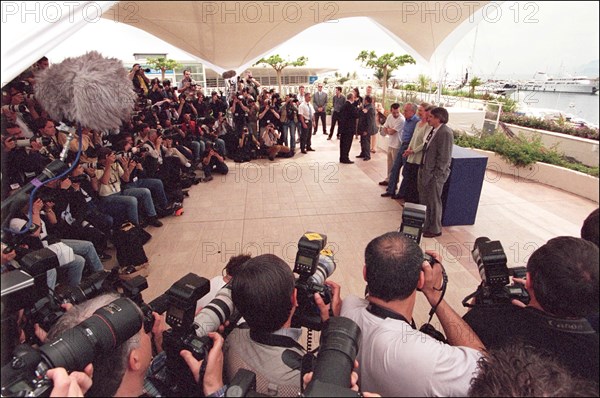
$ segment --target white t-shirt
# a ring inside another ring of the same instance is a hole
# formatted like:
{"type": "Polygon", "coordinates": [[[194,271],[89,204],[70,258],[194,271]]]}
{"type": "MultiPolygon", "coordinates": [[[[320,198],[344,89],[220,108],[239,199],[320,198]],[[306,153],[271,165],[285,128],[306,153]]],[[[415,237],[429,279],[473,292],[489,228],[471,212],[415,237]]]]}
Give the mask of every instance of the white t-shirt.
{"type": "Polygon", "coordinates": [[[380,394],[384,396],[466,396],[470,387],[470,381],[475,375],[478,359],[482,356],[479,351],[465,347],[456,347],[444,344],[414,329],[406,322],[390,318],[382,319],[366,310],[369,301],[353,296],[349,296],[343,300],[341,315],[351,319],[361,328],[361,342],[358,353],[359,369],[359,383],[361,390],[380,394]]]}
{"type": "Polygon", "coordinates": [[[392,114],[389,114],[383,126],[385,128],[389,128],[393,129],[397,131],[397,133],[392,135],[387,135],[389,141],[388,142],[389,147],[399,149],[401,145],[401,133],[404,126],[405,120],[404,116],[401,114],[395,119],[392,114]]]}

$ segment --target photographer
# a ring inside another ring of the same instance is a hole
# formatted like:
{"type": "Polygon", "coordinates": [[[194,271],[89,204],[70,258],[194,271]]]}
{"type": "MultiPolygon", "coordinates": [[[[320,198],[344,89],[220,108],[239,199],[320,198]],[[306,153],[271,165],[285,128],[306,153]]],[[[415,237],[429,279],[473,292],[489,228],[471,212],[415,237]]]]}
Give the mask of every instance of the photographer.
{"type": "Polygon", "coordinates": [[[166,79],[163,82],[163,87],[165,98],[169,100],[171,102],[176,102],[177,100],[177,96],[175,88],[172,87],[171,82],[170,80],[166,79]]]}
{"type": "Polygon", "coordinates": [[[284,145],[279,145],[278,140],[280,139],[281,135],[274,127],[273,123],[269,123],[263,133],[262,139],[267,152],[268,157],[270,161],[274,161],[275,157],[280,153],[284,153],[286,154],[290,152],[290,148],[284,145]]]}
{"type": "Polygon", "coordinates": [[[184,115],[188,114],[193,115],[194,120],[198,117],[196,108],[193,105],[193,97],[188,94],[179,94],[179,107],[177,113],[179,116],[179,121],[181,124],[184,120],[184,115]]]}
{"type": "Polygon", "coordinates": [[[599,270],[599,254],[597,246],[582,239],[571,237],[558,237],[548,241],[531,255],[527,263],[527,275],[524,284],[531,300],[527,306],[521,303],[490,305],[477,305],[464,316],[465,320],[489,348],[502,347],[517,340],[550,353],[564,366],[576,376],[598,381],[599,372],[599,344],[598,335],[584,317],[598,312],[599,290],[598,274],[599,270]]]}
{"type": "Polygon", "coordinates": [[[549,353],[521,343],[512,343],[504,347],[488,351],[485,357],[481,358],[478,364],[478,375],[472,379],[469,397],[597,397],[599,392],[597,382],[576,378],[549,353]]]}
{"type": "Polygon", "coordinates": [[[257,80],[253,77],[252,72],[248,71],[247,76],[245,82],[245,87],[248,91],[250,95],[251,95],[255,98],[257,97],[259,92],[258,89],[261,85],[257,80]]]}
{"type": "Polygon", "coordinates": [[[223,157],[213,148],[212,142],[208,141],[206,144],[206,149],[202,157],[203,170],[205,175],[204,181],[207,182],[213,180],[212,173],[214,171],[220,174],[225,175],[229,172],[228,167],[225,162],[223,157]]]}
{"type": "MultiPolygon", "coordinates": [[[[240,368],[246,368],[256,373],[261,380],[267,380],[268,391],[257,386],[257,392],[270,395],[289,396],[299,392],[302,357],[306,352],[297,341],[301,334],[301,329],[291,328],[292,317],[298,304],[294,276],[286,262],[274,255],[264,254],[253,258],[244,263],[236,272],[231,282],[233,304],[247,322],[249,329],[235,328],[227,338],[224,347],[225,363],[227,379],[231,380],[240,368]]],[[[315,300],[319,306],[322,321],[329,319],[329,307],[324,304],[319,295],[315,293],[315,300]]],[[[326,283],[333,288],[332,308],[335,316],[339,295],[339,286],[332,282],[326,283]]]]}
{"type": "MultiPolygon", "coordinates": [[[[384,396],[449,396],[466,395],[472,377],[484,346],[472,330],[449,305],[445,300],[441,300],[442,268],[440,263],[431,264],[423,259],[423,252],[415,242],[398,232],[390,232],[372,240],[365,250],[365,264],[362,275],[367,283],[367,299],[351,296],[345,298],[342,304],[341,315],[355,321],[362,330],[362,340],[359,347],[358,361],[361,365],[359,372],[359,384],[362,390],[376,391],[384,396]],[[432,307],[436,308],[436,314],[444,330],[449,344],[445,344],[416,329],[413,319],[417,290],[421,291],[432,307]]],[[[442,258],[431,251],[432,256],[439,262],[442,258]]]]}
{"type": "Polygon", "coordinates": [[[9,90],[7,92],[6,103],[3,97],[3,104],[8,103],[7,105],[2,105],[2,116],[7,118],[21,127],[22,130],[25,137],[29,138],[33,136],[33,132],[35,129],[35,120],[41,116],[36,111],[35,100],[31,93],[27,93],[25,85],[22,81],[13,81],[5,87],[9,90]]]}
{"type": "Polygon", "coordinates": [[[104,252],[107,248],[107,235],[89,223],[83,224],[84,216],[87,211],[85,204],[85,197],[80,190],[73,189],[72,185],[79,185],[83,179],[87,181],[87,177],[82,174],[81,177],[73,177],[75,184],[69,177],[62,180],[56,180],[48,183],[39,191],[42,197],[46,197],[47,203],[45,220],[50,233],[62,239],[76,239],[88,241],[92,243],[98,256],[103,261],[108,260],[112,257],[104,252]]]}
{"type": "Polygon", "coordinates": [[[17,189],[39,173],[49,163],[48,159],[37,152],[32,151],[27,147],[36,146],[41,149],[41,144],[24,137],[21,128],[16,124],[2,118],[2,170],[3,198],[8,196],[9,190],[17,189]]]}
{"type": "Polygon", "coordinates": [[[153,78],[150,84],[151,89],[147,97],[151,100],[152,104],[156,104],[156,103],[164,100],[165,99],[165,95],[162,84],[161,84],[159,79],[157,78],[153,78]]]}
{"type": "MultiPolygon", "coordinates": [[[[85,396],[163,396],[153,384],[154,370],[159,368],[163,365],[166,358],[162,348],[162,334],[166,328],[163,318],[154,311],[152,325],[145,322],[140,331],[113,351],[99,353],[93,363],[93,383],[85,396]],[[156,357],[152,358],[153,344],[155,350],[159,353],[156,357]]],[[[118,298],[116,294],[105,294],[75,306],[61,317],[52,328],[48,335],[48,339],[52,339],[90,317],[98,309],[118,298]]],[[[213,348],[209,352],[203,383],[205,396],[217,392],[223,385],[221,376],[222,370],[222,353],[221,349],[223,340],[216,332],[209,335],[214,342],[213,348]]],[[[202,362],[194,359],[189,351],[182,350],[180,354],[189,366],[198,381],[202,362]]]]}
{"type": "Polygon", "coordinates": [[[239,136],[243,128],[246,127],[248,120],[248,115],[249,109],[246,105],[245,99],[243,95],[234,95],[230,110],[233,116],[234,127],[239,136]]]}
{"type": "Polygon", "coordinates": [[[285,96],[285,101],[281,108],[281,116],[283,141],[283,145],[288,145],[288,136],[289,138],[289,148],[293,153],[295,149],[296,139],[296,126],[298,122],[298,109],[296,103],[292,100],[296,99],[292,95],[289,94],[285,96]]]}
{"type": "Polygon", "coordinates": [[[144,211],[146,212],[148,224],[160,228],[163,224],[158,220],[156,211],[153,203],[151,194],[149,189],[143,188],[133,188],[121,190],[121,177],[127,183],[129,180],[131,172],[136,167],[135,163],[129,163],[127,159],[121,157],[117,164],[117,158],[114,152],[110,148],[103,147],[98,150],[98,161],[102,169],[95,171],[99,182],[99,188],[98,193],[100,197],[99,207],[101,211],[106,212],[114,218],[117,225],[121,225],[124,221],[130,221],[136,225],[140,225],[140,221],[138,213],[138,201],[141,202],[144,211]]]}
{"type": "Polygon", "coordinates": [[[128,75],[129,79],[132,80],[133,85],[135,90],[139,96],[147,97],[149,92],[149,88],[150,80],[145,74],[145,70],[141,68],[140,64],[135,63],[132,68],[128,75]]]}
{"type": "Polygon", "coordinates": [[[159,178],[149,178],[146,174],[142,165],[146,152],[140,152],[142,149],[136,147],[132,148],[130,143],[124,143],[123,149],[126,155],[133,154],[132,149],[136,150],[135,154],[127,158],[127,168],[131,169],[128,183],[124,184],[123,188],[126,192],[131,189],[147,189],[150,191],[154,206],[158,217],[164,217],[172,214],[181,208],[168,200],[163,183],[159,178]]]}
{"type": "Polygon", "coordinates": [[[277,110],[276,106],[271,98],[267,98],[264,103],[264,106],[260,108],[259,113],[259,131],[261,138],[269,123],[274,124],[279,124],[280,115],[277,110]]]}
{"type": "Polygon", "coordinates": [[[247,127],[242,129],[241,135],[239,139],[239,145],[237,149],[237,153],[234,154],[234,161],[239,163],[242,162],[247,162],[256,159],[258,155],[257,155],[260,148],[260,144],[258,140],[249,131],[247,127]]]}
{"type": "Polygon", "coordinates": [[[220,114],[224,115],[226,113],[227,109],[227,104],[220,99],[218,94],[216,91],[212,91],[214,92],[211,92],[211,97],[210,101],[208,105],[212,114],[213,119],[218,119],[220,114]]]}
{"type": "MultiPolygon", "coordinates": [[[[63,282],[70,286],[77,287],[80,283],[86,261],[82,256],[75,254],[73,248],[67,247],[58,239],[49,236],[47,232],[45,222],[42,220],[41,213],[46,204],[40,199],[36,199],[33,204],[31,220],[34,228],[24,234],[19,236],[19,246],[23,251],[28,252],[48,247],[52,245],[57,256],[59,256],[60,268],[66,275],[66,280],[63,282]]],[[[25,204],[21,210],[21,214],[10,220],[10,230],[15,233],[20,232],[23,227],[27,224],[28,218],[28,204],[25,204]]],[[[49,289],[55,289],[57,274],[54,272],[47,272],[47,281],[49,289]]],[[[98,258],[96,265],[100,264],[100,270],[104,269],[103,268],[98,258]]]]}

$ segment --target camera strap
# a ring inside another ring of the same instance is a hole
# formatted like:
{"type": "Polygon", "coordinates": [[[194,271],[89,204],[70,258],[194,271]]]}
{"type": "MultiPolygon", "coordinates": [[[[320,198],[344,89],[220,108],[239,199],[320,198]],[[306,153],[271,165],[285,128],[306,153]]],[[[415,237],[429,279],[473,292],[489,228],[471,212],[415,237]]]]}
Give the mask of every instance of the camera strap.
{"type": "Polygon", "coordinates": [[[302,346],[290,337],[263,332],[254,330],[250,330],[250,338],[254,341],[258,343],[266,345],[287,348],[298,348],[304,352],[305,350],[302,346]]]}
{"type": "Polygon", "coordinates": [[[533,316],[537,317],[542,324],[548,329],[567,333],[580,334],[595,334],[596,332],[585,318],[573,319],[564,319],[555,317],[545,313],[532,307],[526,307],[525,310],[530,312],[533,316]]]}
{"type": "Polygon", "coordinates": [[[416,330],[416,325],[414,320],[408,321],[404,316],[400,314],[372,303],[367,306],[367,311],[376,316],[382,319],[390,318],[403,321],[409,324],[412,328],[416,330]]]}

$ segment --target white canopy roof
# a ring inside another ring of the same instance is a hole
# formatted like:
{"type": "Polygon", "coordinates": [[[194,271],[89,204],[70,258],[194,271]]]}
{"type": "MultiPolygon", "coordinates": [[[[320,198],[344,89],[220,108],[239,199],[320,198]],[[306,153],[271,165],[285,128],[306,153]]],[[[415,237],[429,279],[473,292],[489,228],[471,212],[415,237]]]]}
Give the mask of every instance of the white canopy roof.
{"type": "MultiPolygon", "coordinates": [[[[240,72],[273,49],[311,26],[324,22],[335,23],[339,19],[362,16],[368,17],[392,37],[419,62],[433,62],[436,69],[441,68],[449,51],[464,35],[482,19],[482,10],[489,2],[471,2],[355,1],[325,2],[303,1],[260,2],[250,1],[226,2],[202,1],[135,2],[76,2],[77,7],[68,2],[35,2],[42,16],[62,7],[56,18],[43,18],[25,32],[19,31],[19,24],[24,18],[15,17],[20,10],[5,9],[4,3],[18,7],[25,3],[3,2],[3,32],[14,34],[2,34],[2,84],[5,84],[59,43],[94,19],[97,12],[102,12],[102,18],[111,19],[139,28],[197,57],[219,73],[231,69],[240,72]]],[[[335,51],[328,47],[324,37],[323,51],[335,51]]],[[[360,25],[356,33],[360,35],[360,25]]]]}

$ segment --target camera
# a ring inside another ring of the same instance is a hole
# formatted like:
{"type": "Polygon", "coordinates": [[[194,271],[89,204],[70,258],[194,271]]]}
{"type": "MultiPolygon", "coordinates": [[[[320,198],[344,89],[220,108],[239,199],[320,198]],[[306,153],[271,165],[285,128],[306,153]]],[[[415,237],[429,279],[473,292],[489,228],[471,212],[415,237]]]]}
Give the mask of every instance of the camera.
{"type": "Polygon", "coordinates": [[[96,356],[106,352],[110,352],[140,331],[142,324],[142,317],[139,309],[134,302],[126,298],[120,298],[107,305],[95,311],[92,316],[73,328],[69,329],[53,340],[43,345],[37,350],[27,345],[20,345],[14,350],[12,360],[2,368],[1,396],[33,396],[48,395],[52,387],[51,381],[44,376],[49,369],[62,367],[69,371],[82,371],[87,364],[93,362],[96,356]]]}
{"type": "Polygon", "coordinates": [[[30,112],[25,104],[14,105],[10,104],[8,105],[6,105],[2,106],[2,110],[8,110],[14,112],[23,113],[30,112]]]}
{"type": "Polygon", "coordinates": [[[522,267],[508,268],[506,255],[500,241],[492,241],[487,237],[480,237],[476,239],[472,252],[472,256],[478,267],[479,273],[482,281],[476,292],[466,297],[463,301],[463,306],[468,307],[474,306],[466,302],[471,298],[475,296],[476,305],[487,305],[510,304],[514,298],[526,304],[529,304],[529,294],[522,284],[514,282],[510,284],[510,276],[520,277],[523,278],[526,274],[526,268],[522,267]]]}
{"type": "Polygon", "coordinates": [[[80,163],[83,169],[94,168],[92,169],[97,169],[98,167],[98,163],[96,162],[87,162],[85,163],[80,163]]]}
{"type": "Polygon", "coordinates": [[[319,293],[326,305],[331,302],[331,289],[324,282],[335,270],[336,266],[331,251],[325,248],[327,241],[326,235],[312,232],[306,232],[301,238],[298,243],[298,249],[293,272],[298,274],[295,285],[297,292],[298,306],[292,318],[292,327],[299,327],[303,326],[313,330],[321,330],[322,324],[319,309],[314,300],[314,293],[319,293]]]}
{"type": "Polygon", "coordinates": [[[147,306],[159,313],[166,311],[166,322],[173,328],[163,332],[163,347],[167,358],[165,363],[166,381],[158,388],[169,392],[168,396],[190,396],[199,388],[185,362],[179,355],[181,350],[189,350],[197,360],[203,360],[212,346],[212,340],[207,336],[199,336],[195,333],[197,327],[194,323],[194,317],[197,301],[210,291],[210,281],[195,274],[189,273],[173,284],[168,291],[147,306]]]}
{"type": "Polygon", "coordinates": [[[70,176],[69,179],[72,182],[70,183],[79,184],[83,183],[90,180],[86,174],[80,174],[82,175],[74,176],[70,176]]]}
{"type": "Polygon", "coordinates": [[[402,215],[402,222],[398,231],[414,241],[418,244],[420,244],[421,239],[426,216],[426,206],[424,205],[412,203],[405,203],[402,215]]]}

